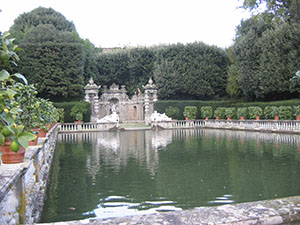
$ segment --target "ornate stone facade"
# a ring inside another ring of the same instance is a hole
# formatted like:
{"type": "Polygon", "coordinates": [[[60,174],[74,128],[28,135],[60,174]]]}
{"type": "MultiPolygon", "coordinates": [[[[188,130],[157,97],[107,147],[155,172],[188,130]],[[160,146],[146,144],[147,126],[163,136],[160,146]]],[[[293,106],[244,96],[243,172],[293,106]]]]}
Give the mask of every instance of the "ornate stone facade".
{"type": "Polygon", "coordinates": [[[91,78],[89,82],[85,87],[85,101],[90,102],[92,109],[91,121],[95,122],[100,119],[115,112],[119,115],[120,122],[144,122],[149,125],[151,121],[151,115],[154,111],[154,102],[157,101],[157,90],[156,86],[151,78],[150,78],[147,84],[143,87],[146,93],[142,93],[138,88],[138,93],[134,94],[131,99],[128,97],[125,85],[122,85],[120,90],[119,86],[114,83],[108,88],[107,86],[103,86],[102,93],[99,99],[98,92],[101,86],[97,86],[91,78]]]}

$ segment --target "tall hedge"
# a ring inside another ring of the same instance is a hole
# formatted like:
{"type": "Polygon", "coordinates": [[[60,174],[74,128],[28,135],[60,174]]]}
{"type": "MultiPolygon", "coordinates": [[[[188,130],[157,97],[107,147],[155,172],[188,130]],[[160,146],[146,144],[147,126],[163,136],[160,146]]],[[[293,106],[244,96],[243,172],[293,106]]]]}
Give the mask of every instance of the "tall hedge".
{"type": "Polygon", "coordinates": [[[229,64],[229,60],[224,50],[214,46],[210,46],[200,42],[185,44],[187,45],[180,44],[165,46],[157,49],[157,60],[155,66],[154,75],[156,83],[158,87],[158,95],[160,99],[217,99],[226,95],[227,68],[229,64]]]}
{"type": "Polygon", "coordinates": [[[81,99],[83,98],[83,86],[85,85],[83,77],[83,49],[81,44],[71,43],[56,43],[48,42],[43,44],[25,44],[20,47],[24,50],[19,54],[22,60],[19,66],[20,72],[25,75],[30,82],[35,84],[41,97],[45,98],[49,98],[54,101],[81,99]]]}
{"type": "Polygon", "coordinates": [[[121,85],[125,85],[129,95],[131,95],[138,91],[138,87],[141,91],[142,85],[146,84],[150,77],[153,77],[153,71],[155,60],[155,54],[151,49],[147,48],[133,48],[129,49],[118,50],[114,52],[104,53],[99,54],[96,60],[96,64],[98,73],[95,77],[95,82],[100,85],[106,85],[108,86],[114,83],[121,85]]]}

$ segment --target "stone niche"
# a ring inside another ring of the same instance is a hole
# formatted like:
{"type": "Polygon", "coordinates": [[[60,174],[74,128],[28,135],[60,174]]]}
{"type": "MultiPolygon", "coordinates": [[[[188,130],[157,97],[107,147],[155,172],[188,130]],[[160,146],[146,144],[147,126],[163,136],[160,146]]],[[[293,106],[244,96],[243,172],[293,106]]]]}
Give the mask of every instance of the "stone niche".
{"type": "Polygon", "coordinates": [[[99,89],[102,87],[95,84],[92,77],[89,82],[85,87],[85,101],[91,103],[92,112],[91,119],[92,122],[96,122],[97,120],[116,112],[120,118],[120,122],[145,122],[147,125],[151,120],[151,115],[154,111],[154,102],[157,101],[157,89],[151,77],[148,82],[144,87],[144,94],[138,89],[137,93],[134,94],[130,100],[129,96],[127,95],[126,86],[121,84],[121,89],[118,84],[113,83],[110,87],[103,86],[100,97],[99,99],[99,89]]]}

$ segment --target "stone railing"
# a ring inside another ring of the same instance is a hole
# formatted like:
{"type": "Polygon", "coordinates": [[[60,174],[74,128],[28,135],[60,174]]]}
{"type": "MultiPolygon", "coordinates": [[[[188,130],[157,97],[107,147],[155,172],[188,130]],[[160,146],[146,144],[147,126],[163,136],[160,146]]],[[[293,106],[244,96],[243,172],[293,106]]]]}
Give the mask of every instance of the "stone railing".
{"type": "Polygon", "coordinates": [[[103,131],[107,131],[112,129],[118,127],[119,124],[118,123],[108,122],[106,123],[63,123],[59,125],[59,128],[60,132],[69,132],[67,133],[74,132],[90,132],[103,131]]]}
{"type": "Polygon", "coordinates": [[[160,127],[165,129],[192,128],[207,128],[224,129],[247,130],[255,131],[276,132],[300,133],[300,121],[286,120],[278,120],[280,121],[272,120],[199,120],[183,121],[179,121],[173,120],[175,121],[153,122],[152,125],[154,127],[160,127]]]}
{"type": "Polygon", "coordinates": [[[54,154],[58,130],[58,125],[56,125],[48,132],[46,138],[38,138],[38,145],[34,146],[30,146],[26,149],[24,162],[16,164],[0,164],[0,225],[15,224],[32,224],[39,219],[44,199],[48,176],[52,160],[54,154]]]}

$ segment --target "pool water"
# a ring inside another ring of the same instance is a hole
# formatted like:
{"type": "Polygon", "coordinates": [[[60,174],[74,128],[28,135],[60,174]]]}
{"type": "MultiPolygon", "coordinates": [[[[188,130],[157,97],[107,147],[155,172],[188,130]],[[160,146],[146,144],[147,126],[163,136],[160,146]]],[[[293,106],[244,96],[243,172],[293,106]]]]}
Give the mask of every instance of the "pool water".
{"type": "Polygon", "coordinates": [[[189,130],[160,130],[109,132],[70,134],[59,134],[57,147],[42,217],[42,222],[49,222],[73,220],[89,218],[106,218],[155,213],[153,212],[181,210],[204,206],[211,206],[294,196],[300,194],[300,136],[293,135],[221,130],[199,129],[189,130]]]}

